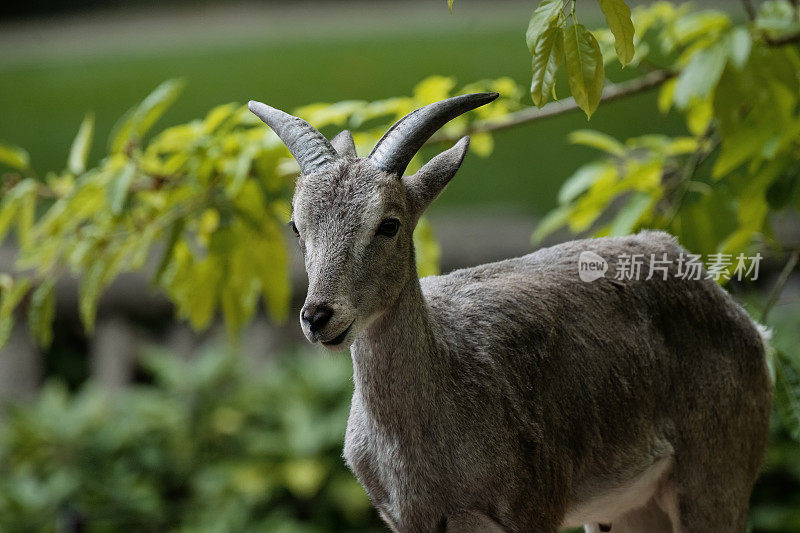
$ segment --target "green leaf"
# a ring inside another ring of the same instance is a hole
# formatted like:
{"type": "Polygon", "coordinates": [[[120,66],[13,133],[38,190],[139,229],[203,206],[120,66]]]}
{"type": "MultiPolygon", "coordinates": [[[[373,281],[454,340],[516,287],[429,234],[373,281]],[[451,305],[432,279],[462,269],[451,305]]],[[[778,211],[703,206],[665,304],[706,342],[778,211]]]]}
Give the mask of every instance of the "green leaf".
{"type": "Polygon", "coordinates": [[[769,0],[761,4],[755,23],[755,27],[760,30],[766,31],[772,37],[794,33],[800,30],[800,24],[796,17],[796,9],[789,1],[783,0],[769,0]]]}
{"type": "Polygon", "coordinates": [[[16,216],[18,207],[14,202],[5,201],[0,204],[0,245],[2,243],[13,224],[16,220],[16,216]]]}
{"type": "Polygon", "coordinates": [[[17,213],[16,222],[16,231],[18,242],[21,248],[26,249],[31,243],[31,231],[35,222],[35,218],[37,194],[37,185],[33,179],[27,179],[19,184],[15,189],[22,189],[17,213]]]}
{"type": "Polygon", "coordinates": [[[441,249],[434,236],[432,226],[424,216],[415,229],[413,236],[414,243],[414,247],[416,251],[416,264],[419,278],[439,274],[441,249]]]}
{"type": "Polygon", "coordinates": [[[0,203],[0,243],[2,242],[11,228],[16,226],[17,233],[20,245],[25,246],[28,242],[29,231],[34,222],[38,184],[33,178],[27,178],[15,185],[2,199],[0,203]]]}
{"type": "Polygon", "coordinates": [[[102,257],[92,263],[81,279],[79,290],[79,311],[81,319],[87,332],[92,332],[94,328],[97,305],[104,285],[104,280],[106,276],[107,265],[102,257]]]}
{"type": "Polygon", "coordinates": [[[800,442],[800,368],[788,355],[777,349],[774,356],[775,377],[775,393],[776,405],[782,424],[792,438],[800,442]]]}
{"type": "Polygon", "coordinates": [[[694,100],[701,100],[711,95],[718,83],[728,60],[728,39],[723,39],[710,46],[695,53],[678,77],[675,89],[675,104],[679,109],[684,109],[694,100]]]}
{"type": "Polygon", "coordinates": [[[638,223],[641,219],[651,208],[655,203],[652,196],[643,192],[638,192],[633,194],[626,204],[618,213],[610,227],[609,236],[620,236],[629,234],[636,229],[638,223]]]}
{"type": "Polygon", "coordinates": [[[556,18],[551,24],[536,43],[532,61],[532,72],[531,95],[534,104],[538,107],[543,106],[548,100],[554,88],[557,70],[564,56],[563,46],[564,38],[563,31],[556,18]]]}
{"type": "Polygon", "coordinates": [[[681,17],[672,24],[669,32],[671,40],[671,46],[667,46],[667,51],[671,52],[676,47],[686,45],[700,38],[713,38],[719,35],[719,33],[730,27],[730,19],[726,14],[716,10],[705,10],[707,11],[693,12],[689,13],[681,17]]]}
{"type": "Polygon", "coordinates": [[[539,39],[545,31],[559,15],[563,6],[563,0],[542,0],[538,7],[532,14],[526,34],[526,41],[529,49],[532,53],[536,49],[536,45],[539,39]]]}
{"type": "Polygon", "coordinates": [[[792,168],[785,172],[768,187],[766,194],[766,198],[771,208],[778,211],[783,209],[789,204],[795,193],[799,189],[800,181],[800,172],[797,168],[792,168]]]}
{"type": "Polygon", "coordinates": [[[130,142],[138,142],[146,133],[176,100],[183,88],[184,84],[181,80],[172,79],[162,83],[137,106],[127,113],[114,128],[110,143],[110,152],[115,153],[124,151],[130,142]]]}
{"type": "Polygon", "coordinates": [[[203,291],[193,291],[192,304],[187,310],[186,314],[193,328],[198,331],[205,329],[213,318],[219,294],[219,283],[226,270],[216,256],[206,258],[195,265],[193,282],[196,286],[203,287],[203,291]]]}
{"type": "Polygon", "coordinates": [[[30,158],[27,151],[19,147],[6,144],[0,142],[0,164],[4,164],[13,168],[20,170],[24,170],[29,168],[30,158]]]}
{"type": "Polygon", "coordinates": [[[738,27],[733,29],[729,37],[730,51],[729,55],[732,64],[739,70],[743,69],[748,62],[752,46],[752,39],[750,33],[746,27],[738,27]]]}
{"type": "Polygon", "coordinates": [[[615,38],[614,46],[618,57],[623,66],[627,65],[633,59],[635,51],[634,46],[634,28],[631,18],[631,13],[630,9],[623,0],[598,0],[609,27],[615,38]]]}
{"type": "Polygon", "coordinates": [[[565,181],[560,190],[558,196],[558,200],[560,204],[567,204],[579,196],[591,187],[597,181],[604,178],[615,177],[617,173],[616,167],[608,161],[598,161],[587,164],[581,167],[569,178],[565,181]]]}
{"type": "Polygon", "coordinates": [[[175,252],[176,247],[183,233],[186,222],[185,218],[181,217],[173,222],[170,228],[170,233],[167,242],[166,248],[155,274],[153,278],[153,284],[156,285],[160,284],[168,266],[169,266],[175,252]]]}
{"type": "Polygon", "coordinates": [[[783,50],[766,49],[759,47],[752,49],[750,60],[744,70],[726,69],[714,95],[713,111],[718,123],[722,142],[722,149],[712,169],[712,177],[722,178],[738,167],[763,155],[773,159],[786,145],[787,141],[796,137],[797,125],[794,118],[798,97],[796,88],[798,83],[796,69],[783,50]]]}
{"type": "Polygon", "coordinates": [[[569,141],[573,144],[578,144],[594,148],[619,157],[626,155],[626,149],[621,143],[609,135],[593,130],[584,129],[574,131],[569,134],[569,141]]]}
{"type": "Polygon", "coordinates": [[[674,77],[664,82],[659,92],[657,103],[657,108],[662,114],[666,114],[671,109],[674,99],[676,80],[674,77]]]}
{"type": "Polygon", "coordinates": [[[538,224],[531,238],[532,244],[539,244],[543,238],[564,226],[570,216],[572,211],[570,206],[565,205],[557,208],[549,212],[538,224]]]}
{"type": "Polygon", "coordinates": [[[28,314],[28,326],[33,336],[42,348],[47,348],[51,345],[53,335],[52,326],[55,315],[55,282],[54,278],[48,278],[35,289],[32,294],[28,314]]]}
{"type": "Polygon", "coordinates": [[[93,113],[88,113],[84,118],[80,126],[77,134],[72,143],[67,164],[68,169],[75,175],[79,175],[84,173],[86,169],[86,165],[92,141],[95,121],[93,113]]]}
{"type": "Polygon", "coordinates": [[[13,314],[16,307],[27,293],[30,286],[30,281],[24,278],[15,280],[11,279],[10,276],[5,275],[0,283],[0,346],[4,346],[11,334],[14,322],[14,318],[13,314]]]}
{"type": "Polygon", "coordinates": [[[564,48],[569,85],[573,96],[577,104],[586,114],[589,119],[599,105],[604,81],[604,69],[601,51],[598,43],[594,36],[582,25],[573,23],[565,32],[565,41],[564,48]]]}
{"type": "Polygon", "coordinates": [[[126,201],[131,184],[135,176],[136,166],[133,161],[128,161],[115,175],[108,190],[110,207],[112,214],[117,215],[121,214],[126,201]]]}

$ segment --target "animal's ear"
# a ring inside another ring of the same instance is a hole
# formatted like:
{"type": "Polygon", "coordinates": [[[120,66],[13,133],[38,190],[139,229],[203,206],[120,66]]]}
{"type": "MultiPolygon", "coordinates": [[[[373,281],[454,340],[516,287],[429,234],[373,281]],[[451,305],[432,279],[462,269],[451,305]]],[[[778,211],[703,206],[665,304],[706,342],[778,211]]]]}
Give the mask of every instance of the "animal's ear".
{"type": "Polygon", "coordinates": [[[469,144],[469,136],[464,136],[453,147],[439,154],[428,162],[413,175],[404,177],[402,180],[405,186],[412,209],[418,217],[441,192],[459,168],[466,154],[469,144]]]}
{"type": "Polygon", "coordinates": [[[346,158],[356,158],[357,155],[353,138],[349,130],[344,130],[338,134],[331,140],[331,144],[340,156],[346,158]]]}

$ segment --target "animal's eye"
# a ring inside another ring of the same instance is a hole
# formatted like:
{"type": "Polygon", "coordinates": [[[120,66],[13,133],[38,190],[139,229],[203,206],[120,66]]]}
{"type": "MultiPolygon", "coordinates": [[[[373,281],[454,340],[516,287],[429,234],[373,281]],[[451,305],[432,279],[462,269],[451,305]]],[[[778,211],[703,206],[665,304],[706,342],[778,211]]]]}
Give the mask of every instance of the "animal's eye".
{"type": "Polygon", "coordinates": [[[300,234],[293,220],[289,222],[289,225],[292,230],[296,236],[297,237],[301,236],[300,235],[300,234]]]}
{"type": "Polygon", "coordinates": [[[400,227],[400,223],[398,219],[392,218],[387,218],[382,221],[376,233],[383,236],[392,237],[396,235],[400,227]]]}

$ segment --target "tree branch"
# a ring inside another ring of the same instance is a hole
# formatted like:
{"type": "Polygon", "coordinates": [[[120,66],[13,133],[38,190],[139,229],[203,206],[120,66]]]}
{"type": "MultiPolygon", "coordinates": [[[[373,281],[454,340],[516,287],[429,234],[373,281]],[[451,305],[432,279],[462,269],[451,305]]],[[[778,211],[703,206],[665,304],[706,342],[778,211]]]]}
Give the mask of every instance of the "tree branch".
{"type": "Polygon", "coordinates": [[[742,4],[749,20],[752,21],[756,19],[757,13],[755,8],[753,5],[751,0],[742,0],[742,4]]]}
{"type": "Polygon", "coordinates": [[[770,311],[777,301],[791,273],[794,269],[800,259],[800,251],[796,250],[790,255],[768,297],[761,315],[760,320],[763,324],[766,320],[770,311]]]}
{"type": "Polygon", "coordinates": [[[777,47],[795,43],[800,42],[800,33],[796,33],[774,38],[764,36],[765,43],[769,46],[777,47]]]}
{"type": "MultiPolygon", "coordinates": [[[[466,134],[495,132],[511,128],[528,123],[560,115],[580,109],[571,96],[563,100],[547,104],[541,108],[531,107],[520,110],[505,116],[500,120],[496,119],[479,121],[475,122],[468,127],[466,132],[459,135],[454,135],[441,132],[433,136],[426,144],[437,144],[457,141],[460,137],[466,134]]],[[[630,81],[606,85],[601,96],[601,103],[607,102],[649,90],[676,76],[676,72],[665,70],[661,70],[652,72],[630,81]]]]}

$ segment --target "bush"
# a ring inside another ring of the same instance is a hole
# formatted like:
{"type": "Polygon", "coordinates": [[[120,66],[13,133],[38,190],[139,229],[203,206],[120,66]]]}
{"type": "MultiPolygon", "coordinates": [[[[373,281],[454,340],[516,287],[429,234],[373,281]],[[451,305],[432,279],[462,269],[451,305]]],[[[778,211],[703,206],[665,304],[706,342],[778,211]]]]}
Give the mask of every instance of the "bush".
{"type": "Polygon", "coordinates": [[[0,428],[0,531],[52,531],[79,522],[89,531],[268,531],[272,532],[373,531],[381,526],[363,490],[345,466],[341,452],[352,387],[350,360],[296,352],[261,365],[224,350],[208,349],[191,362],[161,352],[145,356],[145,368],[152,373],[153,383],[112,393],[90,383],[72,395],[61,382],[51,381],[33,403],[13,405],[0,428]]]}

